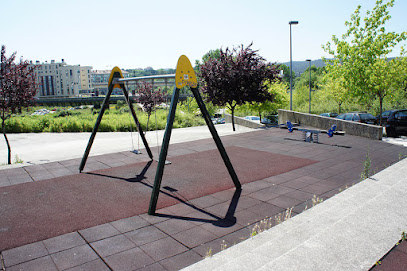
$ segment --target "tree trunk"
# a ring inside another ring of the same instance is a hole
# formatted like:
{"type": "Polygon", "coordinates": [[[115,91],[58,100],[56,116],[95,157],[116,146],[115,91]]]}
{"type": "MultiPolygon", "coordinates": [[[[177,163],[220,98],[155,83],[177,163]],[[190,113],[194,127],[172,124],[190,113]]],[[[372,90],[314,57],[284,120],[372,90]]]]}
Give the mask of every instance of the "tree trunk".
{"type": "MultiPolygon", "coordinates": [[[[145,135],[147,133],[148,129],[149,122],[151,114],[148,114],[148,118],[146,126],[145,135]]],[[[156,127],[156,129],[157,129],[157,128],[156,127]]]]}
{"type": "Polygon", "coordinates": [[[341,103],[337,104],[339,105],[339,110],[338,114],[341,114],[341,103]]]}
{"type": "Polygon", "coordinates": [[[259,111],[259,112],[260,122],[262,118],[261,115],[261,111],[259,111]]]}
{"type": "Polygon", "coordinates": [[[234,132],[235,130],[235,126],[234,117],[234,113],[235,107],[232,107],[231,105],[232,119],[232,127],[234,132]]]}
{"type": "Polygon", "coordinates": [[[379,121],[379,125],[382,126],[382,111],[383,101],[383,97],[380,96],[379,98],[380,104],[380,110],[379,121]]]}
{"type": "Polygon", "coordinates": [[[11,164],[11,149],[10,144],[7,137],[6,132],[5,124],[5,120],[3,118],[2,125],[2,129],[3,135],[5,139],[7,145],[8,151],[8,164],[11,164]]]}

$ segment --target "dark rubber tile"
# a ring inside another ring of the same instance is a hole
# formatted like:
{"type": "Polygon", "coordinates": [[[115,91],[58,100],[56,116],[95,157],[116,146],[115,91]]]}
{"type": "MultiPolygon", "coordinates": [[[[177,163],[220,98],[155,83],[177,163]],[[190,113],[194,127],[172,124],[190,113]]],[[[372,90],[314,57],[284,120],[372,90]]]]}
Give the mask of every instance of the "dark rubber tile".
{"type": "Polygon", "coordinates": [[[34,243],[19,247],[8,250],[2,252],[2,254],[4,258],[5,266],[8,267],[25,262],[38,258],[45,256],[49,253],[48,252],[46,248],[42,242],[38,242],[34,243]]]}
{"type": "Polygon", "coordinates": [[[370,270],[375,271],[405,271],[407,266],[407,254],[403,252],[397,250],[393,250],[383,259],[382,260],[380,265],[374,266],[375,267],[370,270]]]}
{"type": "Polygon", "coordinates": [[[156,261],[159,261],[179,254],[184,252],[188,250],[188,248],[177,241],[170,237],[166,237],[168,238],[161,239],[144,245],[140,246],[141,249],[156,261]]]}
{"type": "Polygon", "coordinates": [[[181,269],[191,265],[197,262],[203,258],[197,253],[192,250],[186,252],[172,257],[161,261],[159,262],[166,270],[173,271],[181,270],[181,269]]]}
{"type": "Polygon", "coordinates": [[[16,265],[13,266],[6,269],[8,271],[19,271],[23,270],[38,271],[45,271],[43,270],[52,271],[58,271],[57,267],[56,266],[49,255],[44,257],[38,258],[33,260],[16,265]]]}
{"type": "Polygon", "coordinates": [[[297,199],[291,198],[284,195],[283,195],[276,198],[274,198],[268,201],[268,203],[270,203],[274,205],[282,208],[285,209],[293,207],[301,203],[302,203],[302,201],[297,199]]]}
{"type": "Polygon", "coordinates": [[[109,223],[108,223],[96,226],[79,231],[79,232],[83,237],[86,241],[90,243],[95,241],[111,237],[120,234],[120,232],[114,227],[109,223]]]}
{"type": "Polygon", "coordinates": [[[137,229],[150,225],[151,224],[139,216],[134,216],[132,217],[126,218],[111,222],[110,224],[122,233],[128,232],[137,229]]]}
{"type": "Polygon", "coordinates": [[[137,247],[132,249],[128,250],[109,256],[104,259],[109,266],[114,270],[136,270],[152,264],[155,262],[149,255],[137,247]]]}
{"type": "Polygon", "coordinates": [[[89,262],[83,264],[66,270],[67,271],[110,271],[109,267],[102,261],[102,260],[99,259],[89,262]]]}
{"type": "Polygon", "coordinates": [[[155,224],[155,228],[156,227],[169,235],[173,235],[185,230],[187,230],[196,226],[195,224],[190,221],[179,219],[170,219],[163,222],[155,224]]]}
{"type": "Polygon", "coordinates": [[[75,247],[86,244],[86,242],[77,232],[73,232],[45,240],[44,239],[43,243],[50,254],[56,253],[57,252],[75,247]]]}
{"type": "Polygon", "coordinates": [[[53,261],[59,270],[64,270],[70,268],[98,259],[98,256],[92,249],[89,245],[84,245],[76,247],[70,249],[59,252],[51,255],[53,261]]]}
{"type": "Polygon", "coordinates": [[[125,233],[125,236],[135,244],[139,246],[161,239],[168,237],[168,235],[154,226],[150,226],[132,231],[125,233]]]}
{"type": "Polygon", "coordinates": [[[90,244],[95,251],[102,257],[104,257],[119,253],[120,252],[136,247],[136,245],[132,242],[124,235],[119,235],[97,241],[90,244]]]}
{"type": "Polygon", "coordinates": [[[208,231],[203,228],[198,226],[181,232],[172,236],[175,239],[181,243],[189,248],[193,248],[200,245],[218,238],[216,235],[208,231]]]}

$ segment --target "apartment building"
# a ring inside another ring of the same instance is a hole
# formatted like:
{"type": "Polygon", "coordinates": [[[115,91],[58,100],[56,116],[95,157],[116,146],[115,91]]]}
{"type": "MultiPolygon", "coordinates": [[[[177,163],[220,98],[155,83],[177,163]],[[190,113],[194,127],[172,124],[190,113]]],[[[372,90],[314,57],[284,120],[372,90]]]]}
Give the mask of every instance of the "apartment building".
{"type": "Polygon", "coordinates": [[[39,84],[39,88],[35,97],[45,98],[50,97],[70,97],[79,96],[83,94],[92,92],[93,88],[92,87],[91,74],[92,66],[68,65],[62,58],[61,62],[56,63],[53,59],[49,64],[46,60],[44,64],[37,61],[35,63],[29,63],[36,66],[35,72],[37,77],[37,81],[39,84]]]}
{"type": "MultiPolygon", "coordinates": [[[[111,72],[111,70],[92,70],[91,73],[91,80],[93,89],[95,94],[100,95],[106,95],[108,90],[108,82],[111,72]]],[[[121,95],[122,93],[120,89],[114,89],[112,94],[117,95],[121,95]]],[[[125,78],[129,77],[129,73],[126,71],[122,70],[122,74],[124,78],[125,78]]]]}

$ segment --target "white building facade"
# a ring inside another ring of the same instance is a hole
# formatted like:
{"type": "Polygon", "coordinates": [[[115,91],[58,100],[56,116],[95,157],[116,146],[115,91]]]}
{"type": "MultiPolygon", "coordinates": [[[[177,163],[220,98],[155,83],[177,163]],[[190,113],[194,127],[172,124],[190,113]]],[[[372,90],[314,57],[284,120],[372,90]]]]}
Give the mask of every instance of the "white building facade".
{"type": "Polygon", "coordinates": [[[44,63],[37,62],[30,64],[37,66],[35,70],[37,81],[39,84],[39,88],[35,97],[43,98],[60,97],[73,97],[92,92],[91,72],[92,68],[91,66],[67,65],[63,58],[61,62],[57,63],[53,60],[49,63],[47,61],[44,63]]]}

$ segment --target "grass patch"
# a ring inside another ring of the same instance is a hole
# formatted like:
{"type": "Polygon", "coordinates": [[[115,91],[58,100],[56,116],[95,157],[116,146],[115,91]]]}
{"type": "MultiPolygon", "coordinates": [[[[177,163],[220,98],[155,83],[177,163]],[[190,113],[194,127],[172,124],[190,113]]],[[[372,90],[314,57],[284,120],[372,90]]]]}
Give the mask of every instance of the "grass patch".
{"type": "MultiPolygon", "coordinates": [[[[25,112],[19,115],[15,115],[6,121],[6,129],[7,133],[32,133],[51,132],[55,133],[70,132],[91,132],[96,122],[100,110],[91,108],[72,110],[61,108],[50,114],[44,115],[31,115],[32,111],[25,112]]],[[[103,132],[123,132],[136,131],[136,127],[133,119],[129,112],[123,107],[114,107],[105,111],[98,131],[103,132]]],[[[173,128],[180,128],[205,125],[205,121],[201,116],[197,116],[192,113],[184,112],[177,110],[174,121],[173,128]]],[[[159,109],[151,115],[148,127],[148,131],[157,130],[161,130],[165,129],[167,120],[168,110],[163,109],[159,109]]],[[[138,110],[136,114],[143,130],[146,131],[148,117],[146,113],[138,110]]]]}

